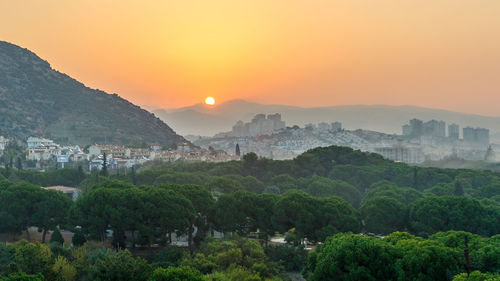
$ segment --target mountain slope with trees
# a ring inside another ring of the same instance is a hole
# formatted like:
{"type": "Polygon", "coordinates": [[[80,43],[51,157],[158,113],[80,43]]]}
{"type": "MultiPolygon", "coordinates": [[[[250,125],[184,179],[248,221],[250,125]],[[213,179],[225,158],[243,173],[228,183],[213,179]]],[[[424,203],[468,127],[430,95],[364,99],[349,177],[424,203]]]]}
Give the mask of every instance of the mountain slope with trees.
{"type": "Polygon", "coordinates": [[[155,116],[115,94],[108,94],[102,91],[91,89],[72,78],[51,68],[50,64],[40,58],[32,52],[9,43],[0,41],[0,134],[23,139],[31,135],[50,138],[62,144],[76,144],[83,145],[95,143],[136,144],[146,142],[157,142],[170,147],[185,139],[178,135],[167,125],[155,116]]]}

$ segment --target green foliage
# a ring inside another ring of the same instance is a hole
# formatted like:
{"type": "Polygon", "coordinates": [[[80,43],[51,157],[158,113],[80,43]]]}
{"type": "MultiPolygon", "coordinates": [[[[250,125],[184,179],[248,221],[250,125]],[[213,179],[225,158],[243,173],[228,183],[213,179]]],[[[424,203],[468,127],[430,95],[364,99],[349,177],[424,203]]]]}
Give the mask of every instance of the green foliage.
{"type": "Polygon", "coordinates": [[[260,278],[268,278],[278,274],[277,268],[269,262],[262,247],[257,242],[244,238],[239,238],[231,240],[211,240],[203,243],[199,253],[192,258],[183,260],[183,264],[197,269],[202,273],[207,274],[217,272],[226,272],[222,274],[209,275],[208,280],[222,280],[220,279],[212,279],[216,276],[223,276],[229,280],[240,280],[236,276],[244,277],[252,276],[259,279],[247,279],[250,280],[263,280],[260,278]]]}
{"type": "Polygon", "coordinates": [[[306,278],[308,281],[335,280],[393,280],[396,274],[394,266],[394,262],[397,254],[395,248],[379,239],[353,234],[339,234],[327,239],[326,243],[320,246],[310,255],[306,270],[306,278]]]}
{"type": "Polygon", "coordinates": [[[464,197],[424,197],[414,202],[410,209],[409,220],[411,229],[416,233],[422,235],[430,235],[438,231],[457,230],[461,230],[484,235],[491,235],[499,233],[499,226],[497,222],[500,220],[500,208],[493,206],[483,206],[476,200],[464,197]]]}
{"type": "Polygon", "coordinates": [[[5,243],[0,243],[0,277],[4,274],[9,272],[14,265],[13,260],[14,260],[15,248],[13,245],[5,243]]]}
{"type": "Polygon", "coordinates": [[[188,255],[189,255],[187,251],[181,248],[171,246],[165,248],[157,254],[154,258],[152,262],[152,266],[155,267],[163,267],[161,268],[175,267],[179,266],[184,259],[188,257],[188,255]]]}
{"type": "Polygon", "coordinates": [[[278,229],[284,232],[294,227],[299,238],[306,238],[312,241],[323,241],[326,237],[339,232],[359,232],[361,225],[357,211],[345,201],[339,197],[317,198],[313,197],[303,192],[297,191],[290,191],[279,198],[275,206],[273,219],[278,229]]]}
{"type": "Polygon", "coordinates": [[[190,267],[183,266],[181,267],[177,267],[159,268],[155,269],[149,280],[150,281],[202,281],[204,280],[202,275],[199,271],[195,269],[190,267]]]}
{"type": "Polygon", "coordinates": [[[58,228],[56,228],[52,234],[51,236],[50,243],[58,243],[62,245],[65,242],[63,237],[60,232],[58,228]]]}
{"type": "Polygon", "coordinates": [[[81,230],[76,230],[72,238],[72,242],[73,246],[78,247],[84,245],[87,240],[86,240],[85,236],[81,230]]]}
{"type": "Polygon", "coordinates": [[[76,276],[76,269],[70,264],[66,258],[59,256],[55,259],[54,263],[52,267],[52,271],[53,279],[57,281],[71,281],[75,280],[76,276]]]}
{"type": "Polygon", "coordinates": [[[21,241],[19,245],[17,245],[14,256],[14,260],[16,265],[19,270],[28,274],[42,274],[46,277],[50,275],[52,260],[52,254],[49,248],[43,244],[37,243],[29,243],[21,241]]]}
{"type": "Polygon", "coordinates": [[[361,193],[353,186],[345,182],[338,180],[333,180],[326,178],[314,177],[312,182],[308,185],[306,191],[311,195],[320,197],[337,196],[345,200],[355,207],[359,207],[361,199],[361,193]]]}
{"type": "Polygon", "coordinates": [[[119,281],[123,280],[138,281],[143,281],[147,280],[151,273],[151,267],[143,258],[134,258],[128,250],[124,250],[116,252],[108,249],[104,250],[101,250],[90,253],[88,259],[89,267],[87,270],[88,277],[90,280],[103,281],[119,281]]]}
{"type": "Polygon", "coordinates": [[[360,209],[360,212],[365,224],[365,228],[367,232],[379,234],[387,234],[396,231],[405,230],[407,221],[407,208],[401,203],[395,199],[384,196],[380,196],[378,197],[374,197],[365,202],[360,209]]]}
{"type": "Polygon", "coordinates": [[[278,263],[283,266],[286,271],[296,271],[300,272],[306,264],[307,260],[308,254],[303,245],[298,246],[288,245],[271,245],[264,248],[265,252],[268,257],[270,261],[278,263]]]}
{"type": "Polygon", "coordinates": [[[0,279],[2,281],[44,281],[46,280],[42,275],[38,274],[27,274],[23,272],[18,272],[20,273],[16,273],[12,274],[5,278],[0,279]]]}
{"type": "Polygon", "coordinates": [[[407,236],[392,237],[388,240],[354,234],[339,234],[330,238],[310,255],[305,273],[308,281],[315,280],[431,280],[449,280],[461,270],[460,251],[446,246],[436,241],[417,239],[407,236]]]}
{"type": "Polygon", "coordinates": [[[500,281],[500,274],[481,273],[480,271],[474,271],[469,274],[465,273],[463,273],[456,275],[453,279],[453,281],[500,281]]]}

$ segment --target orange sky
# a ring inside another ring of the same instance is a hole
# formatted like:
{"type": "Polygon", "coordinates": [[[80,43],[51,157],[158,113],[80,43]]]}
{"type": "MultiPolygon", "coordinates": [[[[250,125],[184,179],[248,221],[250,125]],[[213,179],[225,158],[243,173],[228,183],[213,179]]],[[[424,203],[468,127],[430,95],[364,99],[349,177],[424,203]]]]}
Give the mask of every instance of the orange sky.
{"type": "Polygon", "coordinates": [[[204,1],[188,0],[171,1],[159,0],[70,0],[2,0],[0,4],[0,39],[26,47],[51,63],[53,67],[92,87],[119,94],[135,103],[171,108],[202,102],[206,96],[214,96],[218,102],[238,98],[261,102],[309,106],[360,104],[407,104],[500,116],[500,1],[496,0],[362,0],[253,0],[249,1],[217,0],[204,1]]]}

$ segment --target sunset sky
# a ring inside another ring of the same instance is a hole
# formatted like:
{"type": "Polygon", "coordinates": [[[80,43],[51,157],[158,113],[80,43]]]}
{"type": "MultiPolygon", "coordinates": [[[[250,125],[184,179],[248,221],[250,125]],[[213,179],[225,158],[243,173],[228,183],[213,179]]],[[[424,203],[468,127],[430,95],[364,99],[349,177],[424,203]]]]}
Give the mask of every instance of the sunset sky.
{"type": "Polygon", "coordinates": [[[237,98],[260,102],[306,106],[365,104],[413,105],[500,116],[500,0],[383,0],[327,0],[323,1],[267,0],[236,1],[232,0],[197,1],[193,0],[166,1],[94,0],[1,0],[0,5],[0,39],[28,48],[50,62],[54,68],[71,76],[91,87],[118,94],[138,104],[169,108],[184,106],[204,101],[206,96],[213,96],[218,103],[237,98]]]}

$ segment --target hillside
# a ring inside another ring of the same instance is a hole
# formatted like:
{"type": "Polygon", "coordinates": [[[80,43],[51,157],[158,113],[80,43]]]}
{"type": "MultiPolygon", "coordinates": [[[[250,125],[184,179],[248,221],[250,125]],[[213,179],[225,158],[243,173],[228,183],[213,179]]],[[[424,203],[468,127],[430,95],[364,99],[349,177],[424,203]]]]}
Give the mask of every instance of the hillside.
{"type": "Polygon", "coordinates": [[[307,108],[279,105],[269,105],[250,102],[242,100],[234,100],[212,107],[208,107],[201,104],[172,110],[158,109],[152,111],[183,135],[193,134],[210,136],[223,131],[230,131],[232,126],[239,120],[247,122],[257,113],[281,113],[288,126],[297,125],[303,126],[308,123],[314,123],[340,121],[346,129],[363,129],[392,134],[401,134],[401,127],[411,119],[418,118],[425,121],[433,119],[443,120],[449,123],[458,123],[461,128],[469,126],[490,128],[493,141],[500,136],[500,118],[468,114],[437,109],[432,109],[413,106],[361,105],[307,108]]]}
{"type": "Polygon", "coordinates": [[[155,116],[115,94],[108,94],[102,91],[91,89],[72,78],[51,68],[50,64],[40,58],[32,52],[9,43],[0,41],[0,134],[23,139],[29,136],[41,136],[49,138],[63,144],[76,144],[83,145],[95,143],[136,144],[146,142],[158,142],[166,146],[172,146],[185,139],[178,135],[167,125],[155,116]]]}

